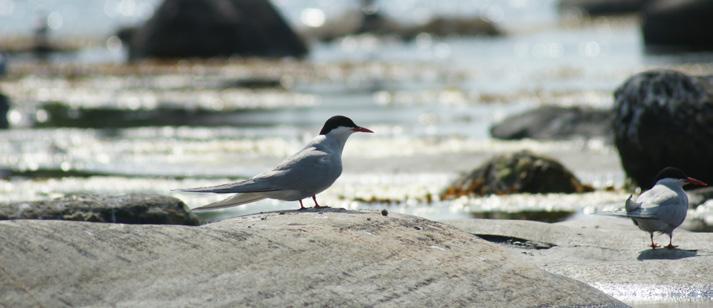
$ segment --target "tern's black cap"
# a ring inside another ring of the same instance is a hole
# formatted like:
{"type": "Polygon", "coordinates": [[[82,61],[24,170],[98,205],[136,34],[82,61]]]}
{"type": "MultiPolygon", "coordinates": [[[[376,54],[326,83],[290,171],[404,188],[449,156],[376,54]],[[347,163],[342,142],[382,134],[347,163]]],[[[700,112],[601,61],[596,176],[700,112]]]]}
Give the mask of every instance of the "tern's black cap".
{"type": "Polygon", "coordinates": [[[351,119],[345,116],[340,115],[336,115],[328,119],[325,123],[323,127],[320,132],[320,135],[324,135],[328,133],[332,130],[339,127],[355,128],[358,127],[351,119]]]}
{"type": "Polygon", "coordinates": [[[686,179],[689,177],[682,170],[674,167],[666,167],[663,169],[657,174],[656,179],[657,181],[666,178],[682,179],[686,179]]]}

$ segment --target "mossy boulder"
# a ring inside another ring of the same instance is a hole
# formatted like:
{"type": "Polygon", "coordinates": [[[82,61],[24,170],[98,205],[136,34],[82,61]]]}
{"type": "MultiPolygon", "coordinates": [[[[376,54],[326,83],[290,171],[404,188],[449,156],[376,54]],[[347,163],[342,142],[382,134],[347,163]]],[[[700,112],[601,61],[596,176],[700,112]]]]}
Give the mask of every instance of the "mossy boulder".
{"type": "Polygon", "coordinates": [[[577,177],[560,163],[553,159],[535,154],[529,151],[520,151],[514,153],[496,156],[474,170],[458,178],[445,189],[441,195],[441,199],[450,199],[470,195],[479,195],[525,193],[575,193],[591,191],[591,187],[582,183],[577,177]]]}

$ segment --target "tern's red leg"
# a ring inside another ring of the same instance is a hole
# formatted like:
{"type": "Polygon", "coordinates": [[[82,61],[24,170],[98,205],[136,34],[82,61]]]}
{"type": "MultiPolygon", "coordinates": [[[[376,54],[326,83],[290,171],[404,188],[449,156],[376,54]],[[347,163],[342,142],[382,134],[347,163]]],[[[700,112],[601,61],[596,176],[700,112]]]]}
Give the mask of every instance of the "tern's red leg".
{"type": "Polygon", "coordinates": [[[305,209],[305,207],[304,207],[301,199],[299,200],[300,206],[300,210],[303,209],[305,209]]]}
{"type": "Polygon", "coordinates": [[[313,199],[315,206],[314,204],[314,208],[320,208],[324,206],[320,206],[317,201],[316,199],[316,195],[313,195],[312,198],[313,199]]]}
{"type": "Polygon", "coordinates": [[[650,233],[651,245],[649,246],[653,249],[657,249],[655,248],[660,247],[658,244],[654,243],[653,238],[653,233],[650,233]]]}
{"type": "Polygon", "coordinates": [[[668,245],[665,247],[668,249],[674,249],[678,246],[672,245],[672,235],[670,235],[670,241],[668,245]]]}

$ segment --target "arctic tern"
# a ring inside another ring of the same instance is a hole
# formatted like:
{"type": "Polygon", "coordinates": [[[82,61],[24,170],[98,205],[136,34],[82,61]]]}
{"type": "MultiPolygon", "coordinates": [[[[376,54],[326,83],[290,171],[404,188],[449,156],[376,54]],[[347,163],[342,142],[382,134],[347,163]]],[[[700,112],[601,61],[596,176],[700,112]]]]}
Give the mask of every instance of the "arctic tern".
{"type": "Polygon", "coordinates": [[[660,246],[656,244],[653,239],[654,232],[664,233],[668,235],[670,239],[669,244],[665,247],[671,249],[677,247],[672,244],[672,235],[674,230],[683,223],[688,211],[688,199],[683,187],[688,184],[692,184],[700,186],[707,186],[707,184],[699,180],[687,176],[682,170],[671,167],[666,167],[660,171],[656,177],[657,182],[652,188],[644,192],[633,202],[631,194],[625,204],[625,213],[607,213],[611,215],[631,218],[635,225],[640,229],[650,234],[651,243],[650,248],[655,249],[660,246]]]}
{"type": "Polygon", "coordinates": [[[342,170],[341,154],[348,138],[352,133],[358,132],[373,133],[370,129],[358,126],[348,117],[338,115],[332,117],[325,122],[319,134],[301,150],[278,165],[273,169],[243,181],[208,187],[182,189],[178,191],[189,192],[212,193],[237,193],[235,195],[223,200],[193,209],[195,211],[211,210],[235,206],[253,202],[267,198],[288,201],[299,201],[301,210],[305,208],[301,200],[309,197],[313,199],[315,208],[323,207],[317,203],[316,195],[331,186],[341,174],[342,170]]]}

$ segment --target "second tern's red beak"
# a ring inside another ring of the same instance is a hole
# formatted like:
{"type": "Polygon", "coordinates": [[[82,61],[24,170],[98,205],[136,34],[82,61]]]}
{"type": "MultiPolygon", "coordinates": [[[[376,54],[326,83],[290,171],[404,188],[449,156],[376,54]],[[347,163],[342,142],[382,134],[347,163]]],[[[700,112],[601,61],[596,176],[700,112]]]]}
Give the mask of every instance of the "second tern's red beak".
{"type": "Polygon", "coordinates": [[[355,127],[351,129],[355,132],[359,132],[372,133],[374,132],[370,130],[370,129],[362,127],[355,127]]]}
{"type": "Polygon", "coordinates": [[[707,184],[705,182],[698,180],[694,178],[689,177],[686,179],[687,183],[689,183],[700,186],[707,186],[707,184]]]}

